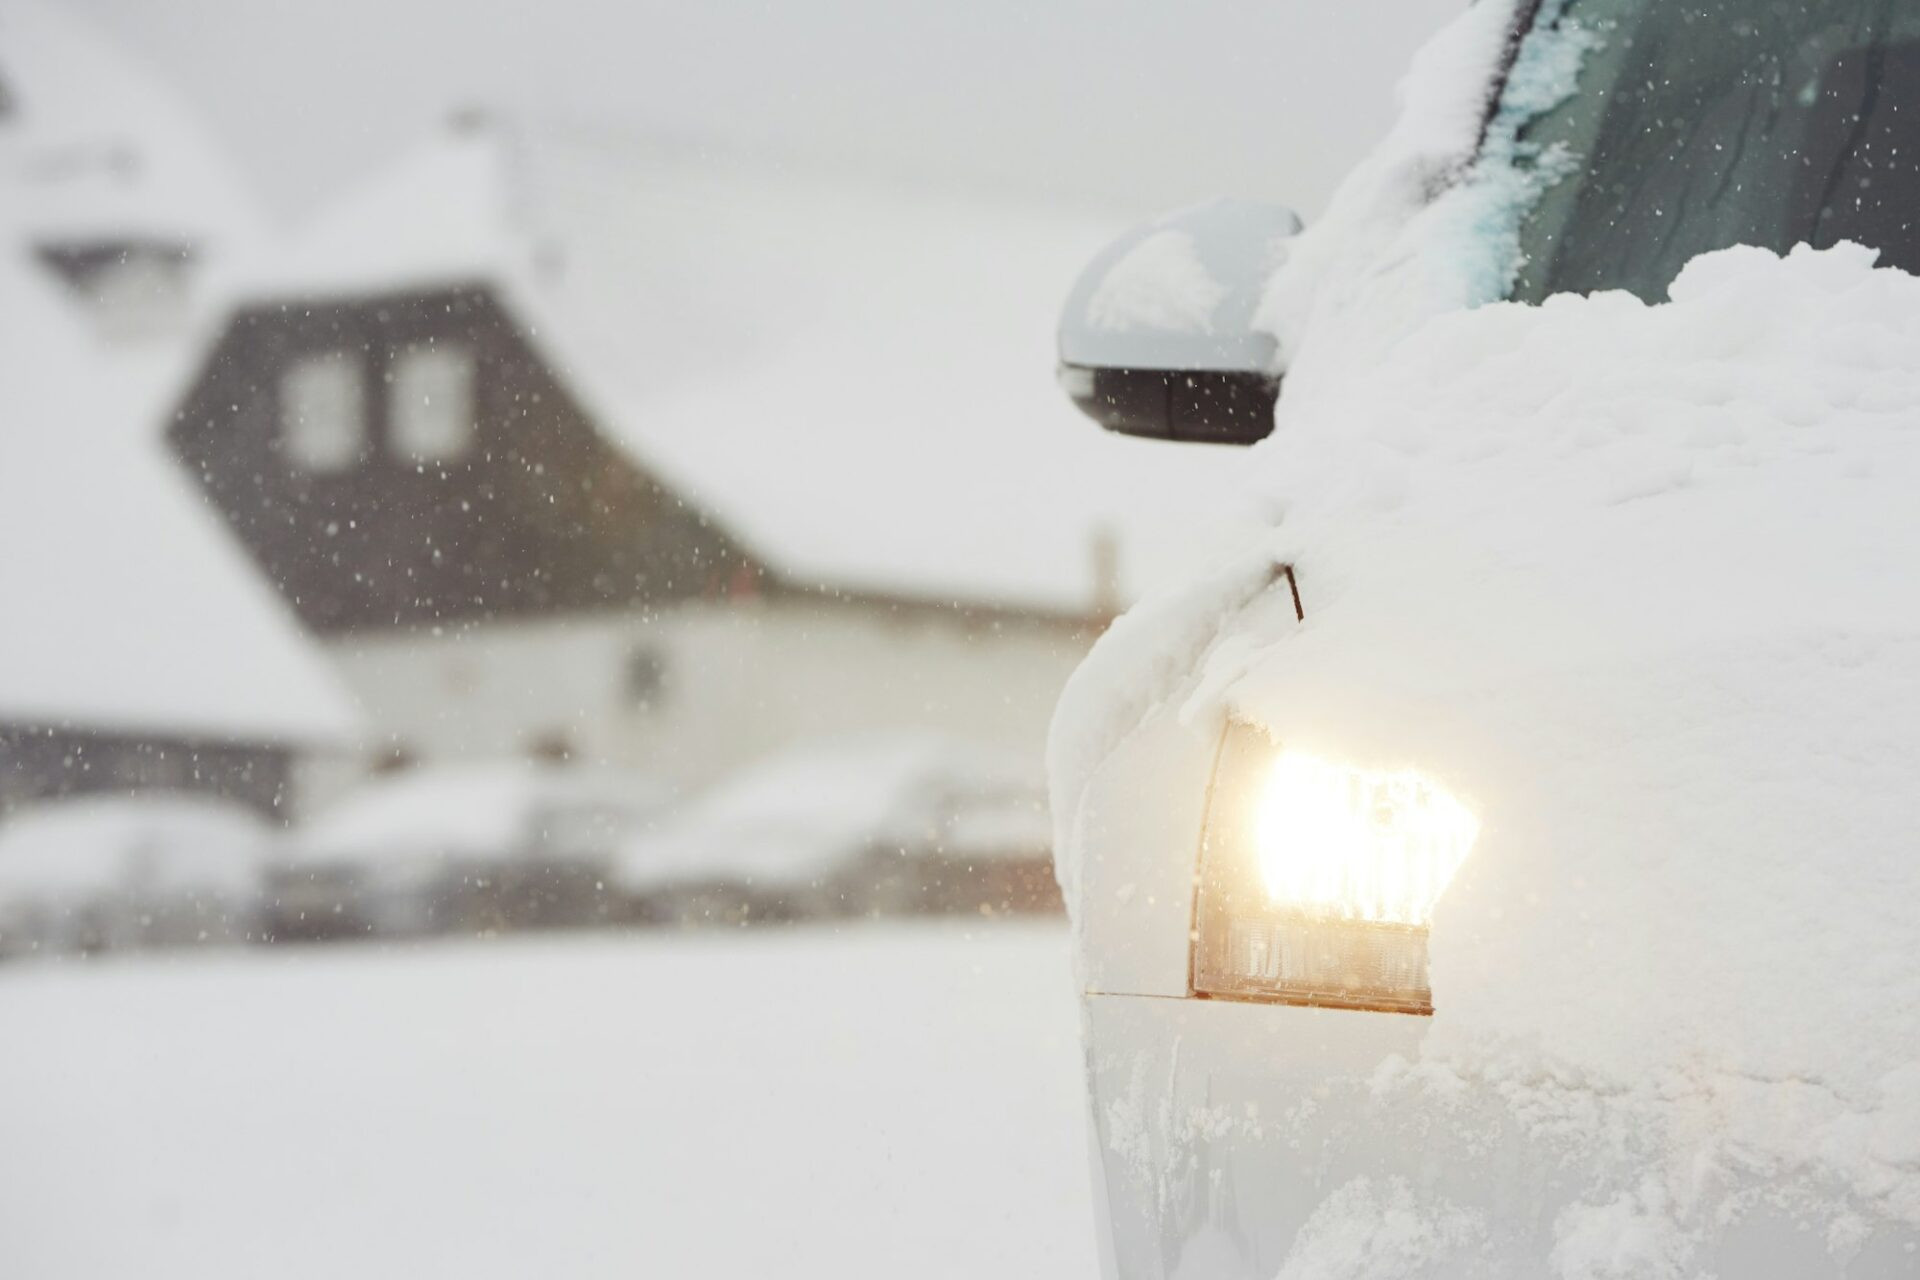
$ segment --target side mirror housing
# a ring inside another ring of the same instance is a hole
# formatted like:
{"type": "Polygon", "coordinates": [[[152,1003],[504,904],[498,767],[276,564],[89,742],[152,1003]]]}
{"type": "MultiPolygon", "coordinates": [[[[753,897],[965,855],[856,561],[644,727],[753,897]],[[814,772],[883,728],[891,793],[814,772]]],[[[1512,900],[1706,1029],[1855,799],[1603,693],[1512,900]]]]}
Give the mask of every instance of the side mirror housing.
{"type": "Polygon", "coordinates": [[[1279,385],[1275,339],[1253,328],[1253,319],[1267,281],[1281,259],[1284,244],[1302,225],[1290,209],[1252,202],[1221,200],[1161,218],[1128,232],[1094,258],[1070,291],[1059,328],[1059,381],[1076,406],[1107,429],[1132,436],[1248,445],[1270,434],[1279,385]]]}

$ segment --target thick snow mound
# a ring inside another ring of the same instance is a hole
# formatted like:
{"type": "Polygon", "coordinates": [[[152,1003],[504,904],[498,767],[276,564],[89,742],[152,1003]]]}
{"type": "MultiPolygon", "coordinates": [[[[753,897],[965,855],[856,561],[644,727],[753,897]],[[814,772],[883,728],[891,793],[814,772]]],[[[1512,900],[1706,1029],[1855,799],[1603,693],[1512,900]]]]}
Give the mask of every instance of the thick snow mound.
{"type": "MultiPolygon", "coordinates": [[[[1071,841],[1083,783],[1131,726],[1168,703],[1198,726],[1237,716],[1262,724],[1287,745],[1363,765],[1419,768],[1465,799],[1483,824],[1476,848],[1439,904],[1430,941],[1435,1007],[1418,1061],[1386,1068],[1371,1085],[1380,1116],[1420,1115],[1468,1134],[1513,1125],[1591,1165],[1596,1193],[1556,1224],[1556,1268],[1565,1276],[1688,1274],[1688,1257],[1761,1186],[1776,1209],[1829,1226],[1836,1259],[1859,1247],[1873,1215],[1920,1225],[1920,967],[1920,867],[1911,779],[1920,768],[1920,599],[1910,589],[1920,471],[1920,279],[1874,266],[1871,252],[1847,244],[1824,252],[1729,250],[1693,261],[1657,307],[1620,293],[1481,307],[1436,318],[1390,347],[1366,379],[1326,379],[1282,398],[1275,435],[1247,455],[1248,479],[1277,526],[1240,561],[1122,619],[1076,676],[1057,719],[1050,754],[1069,902],[1078,872],[1071,841]],[[1260,591],[1280,563],[1295,564],[1307,618],[1298,623],[1284,585],[1260,591]]],[[[1365,1254],[1376,1242],[1325,1237],[1311,1248],[1365,1254]]]]}
{"type": "Polygon", "coordinates": [[[1188,234],[1170,228],[1148,236],[1112,266],[1087,305],[1087,322],[1093,329],[1121,332],[1144,328],[1205,333],[1212,332],[1212,315],[1228,290],[1208,272],[1188,234]]]}
{"type": "MultiPolygon", "coordinates": [[[[1428,454],[1454,465],[1492,458],[1487,444],[1500,437],[1503,454],[1588,448],[1636,438],[1675,453],[1752,442],[1806,451],[1806,428],[1826,424],[1825,410],[1863,409],[1876,415],[1908,405],[1898,392],[1920,362],[1906,343],[1916,327],[1920,281],[1897,270],[1874,271],[1875,250],[1846,243],[1820,252],[1804,245],[1783,257],[1748,246],[1704,255],[1688,265],[1672,285],[1669,303],[1651,307],[1625,292],[1556,296],[1540,307],[1504,304],[1446,315],[1400,343],[1382,381],[1345,388],[1341,394],[1390,400],[1407,395],[1416,380],[1436,394],[1426,414],[1401,416],[1399,425],[1419,432],[1436,414],[1470,403],[1482,425],[1464,442],[1458,430],[1428,429],[1434,449],[1402,431],[1381,442],[1407,457],[1428,454]],[[1689,423],[1660,422],[1662,409],[1760,417],[1739,440],[1725,433],[1704,437],[1689,423]],[[1640,423],[1598,433],[1579,408],[1625,399],[1645,403],[1640,423]],[[1544,418],[1536,412],[1571,392],[1573,400],[1544,418]]],[[[1350,439],[1373,439],[1321,414],[1290,413],[1283,425],[1325,429],[1350,439]]],[[[1289,457],[1289,474],[1326,470],[1310,457],[1289,457]]],[[[1461,492],[1448,477],[1424,485],[1423,496],[1461,492]]],[[[1279,445],[1267,452],[1299,452],[1279,445]]]]}
{"type": "MultiPolygon", "coordinates": [[[[1250,458],[1253,482],[1285,517],[1265,556],[1298,564],[1307,622],[1280,608],[1247,610],[1189,688],[1188,715],[1251,717],[1294,745],[1366,763],[1419,766],[1467,797],[1484,824],[1479,845],[1435,915],[1432,949],[1436,1007],[1422,1070],[1381,1087],[1449,1096],[1466,1080],[1505,1096],[1527,1124],[1556,1125],[1591,1150],[1615,1134],[1669,1162],[1667,1182],[1593,1215],[1640,1215],[1679,1251],[1741,1169],[1823,1193],[1837,1185],[1893,1216],[1920,1222],[1920,1148],[1901,1138],[1920,1109],[1920,933],[1911,777],[1920,766],[1920,602],[1909,589],[1920,466],[1920,279],[1873,267],[1872,252],[1848,244],[1825,252],[1733,250],[1696,259],[1658,307],[1619,293],[1481,308],[1437,319],[1400,343],[1372,377],[1282,407],[1277,435],[1250,458]]],[[[1592,1222],[1563,1230],[1571,1260],[1592,1222]]]]}
{"type": "Polygon", "coordinates": [[[1441,1264],[1455,1260],[1483,1241],[1487,1229],[1474,1213],[1417,1194],[1404,1180],[1395,1178],[1380,1185],[1362,1175],[1329,1194],[1302,1231],[1280,1271],[1277,1280],[1399,1280],[1432,1275],[1441,1264]]]}
{"type": "MultiPolygon", "coordinates": [[[[1506,303],[1440,317],[1400,343],[1373,377],[1281,407],[1279,435],[1252,456],[1253,481],[1285,530],[1275,548],[1313,573],[1312,601],[1325,608],[1356,573],[1448,571],[1442,593],[1457,594],[1460,574],[1525,576],[1529,591],[1507,591],[1574,651],[1619,656],[1624,634],[1661,649],[1682,639],[1777,630],[1781,616],[1907,621],[1913,610],[1885,585],[1904,559],[1905,484],[1920,465],[1920,278],[1872,267],[1873,251],[1847,244],[1821,253],[1803,248],[1781,259],[1761,249],[1735,249],[1698,258],[1674,283],[1671,303],[1650,307],[1625,293],[1556,297],[1539,309],[1506,303]]],[[[1432,622],[1482,630],[1457,610],[1441,610],[1432,622]]],[[[1569,652],[1537,655],[1563,666],[1569,652]]]]}

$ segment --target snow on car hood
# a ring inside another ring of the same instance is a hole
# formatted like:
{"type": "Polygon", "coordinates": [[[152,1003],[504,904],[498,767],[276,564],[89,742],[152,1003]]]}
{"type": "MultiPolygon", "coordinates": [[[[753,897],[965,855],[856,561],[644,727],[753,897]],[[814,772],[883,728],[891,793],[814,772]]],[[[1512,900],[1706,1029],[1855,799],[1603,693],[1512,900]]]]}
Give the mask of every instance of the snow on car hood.
{"type": "Polygon", "coordinates": [[[1433,319],[1388,350],[1367,379],[1320,380],[1311,395],[1282,398],[1275,435],[1247,455],[1248,480],[1278,521],[1267,545],[1187,593],[1126,620],[1074,681],[1055,728],[1056,813],[1073,814],[1096,719],[1163,693],[1201,724],[1232,714],[1265,724],[1282,742],[1365,764],[1419,767],[1467,799],[1484,824],[1475,851],[1439,905],[1431,935],[1435,1013],[1420,1062],[1383,1073],[1376,1087],[1455,1096],[1465,1080],[1505,1092],[1527,1124],[1564,1125],[1571,1141],[1650,1133],[1668,1136],[1675,1163],[1657,1194],[1629,1188],[1619,1209],[1679,1230],[1732,1168],[1845,1189],[1897,1218],[1920,1223],[1920,862],[1910,779],[1920,767],[1920,600],[1910,588],[1920,467],[1920,278],[1873,267],[1873,252],[1847,244],[1824,252],[1735,249],[1696,258],[1658,307],[1619,293],[1482,307],[1433,319]],[[1265,585],[1281,562],[1296,564],[1307,620],[1265,585]]]}

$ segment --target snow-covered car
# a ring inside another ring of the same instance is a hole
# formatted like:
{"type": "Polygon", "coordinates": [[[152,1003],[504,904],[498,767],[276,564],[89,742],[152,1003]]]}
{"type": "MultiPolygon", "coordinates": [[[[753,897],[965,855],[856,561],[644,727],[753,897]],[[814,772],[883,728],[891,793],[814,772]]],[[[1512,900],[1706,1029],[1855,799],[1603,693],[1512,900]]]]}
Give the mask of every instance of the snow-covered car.
{"type": "Polygon", "coordinates": [[[682,925],[878,914],[1041,911],[1056,907],[1044,789],[1038,778],[991,750],[926,736],[881,734],[791,747],[727,779],[655,829],[639,833],[624,848],[614,878],[645,918],[682,925]]]}
{"type": "Polygon", "coordinates": [[[654,780],[621,772],[534,761],[426,767],[366,784],[290,835],[271,877],[267,909],[275,938],[380,936],[587,924],[611,918],[605,876],[619,842],[660,813],[670,799],[670,789],[654,780]]]}
{"type": "Polygon", "coordinates": [[[1311,228],[1218,205],[1163,219],[1102,256],[1067,301],[1061,381],[1104,424],[1140,434],[1248,440],[1246,503],[1272,524],[1255,546],[1119,620],[1068,685],[1049,746],[1056,849],[1077,943],[1105,1273],[1119,1277],[1864,1277],[1920,1274],[1920,595],[1913,590],[1920,440],[1920,4],[1481,0],[1425,49],[1403,87],[1403,119],[1311,228]]]}
{"type": "Polygon", "coordinates": [[[42,802],[0,818],[0,955],[53,954],[244,940],[253,933],[264,864],[276,832],[257,813],[231,802],[202,797],[152,794],[135,796],[84,796],[42,802]]]}

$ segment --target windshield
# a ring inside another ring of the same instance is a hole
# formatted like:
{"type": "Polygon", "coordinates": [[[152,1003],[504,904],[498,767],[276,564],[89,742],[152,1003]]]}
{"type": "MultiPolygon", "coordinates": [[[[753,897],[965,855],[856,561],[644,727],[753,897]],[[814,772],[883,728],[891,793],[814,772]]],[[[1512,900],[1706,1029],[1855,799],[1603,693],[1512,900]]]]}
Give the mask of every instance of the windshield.
{"type": "Polygon", "coordinates": [[[1802,241],[1823,247],[1848,239],[1877,247],[1883,264],[1920,271],[1920,244],[1913,232],[1920,190],[1920,3],[1897,0],[1569,0],[1557,22],[1591,36],[1576,93],[1529,125],[1521,139],[1539,154],[1551,179],[1521,230],[1522,265],[1513,296],[1531,302],[1556,292],[1624,289],[1658,302],[1681,267],[1699,253],[1745,243],[1783,251],[1802,241]]]}

